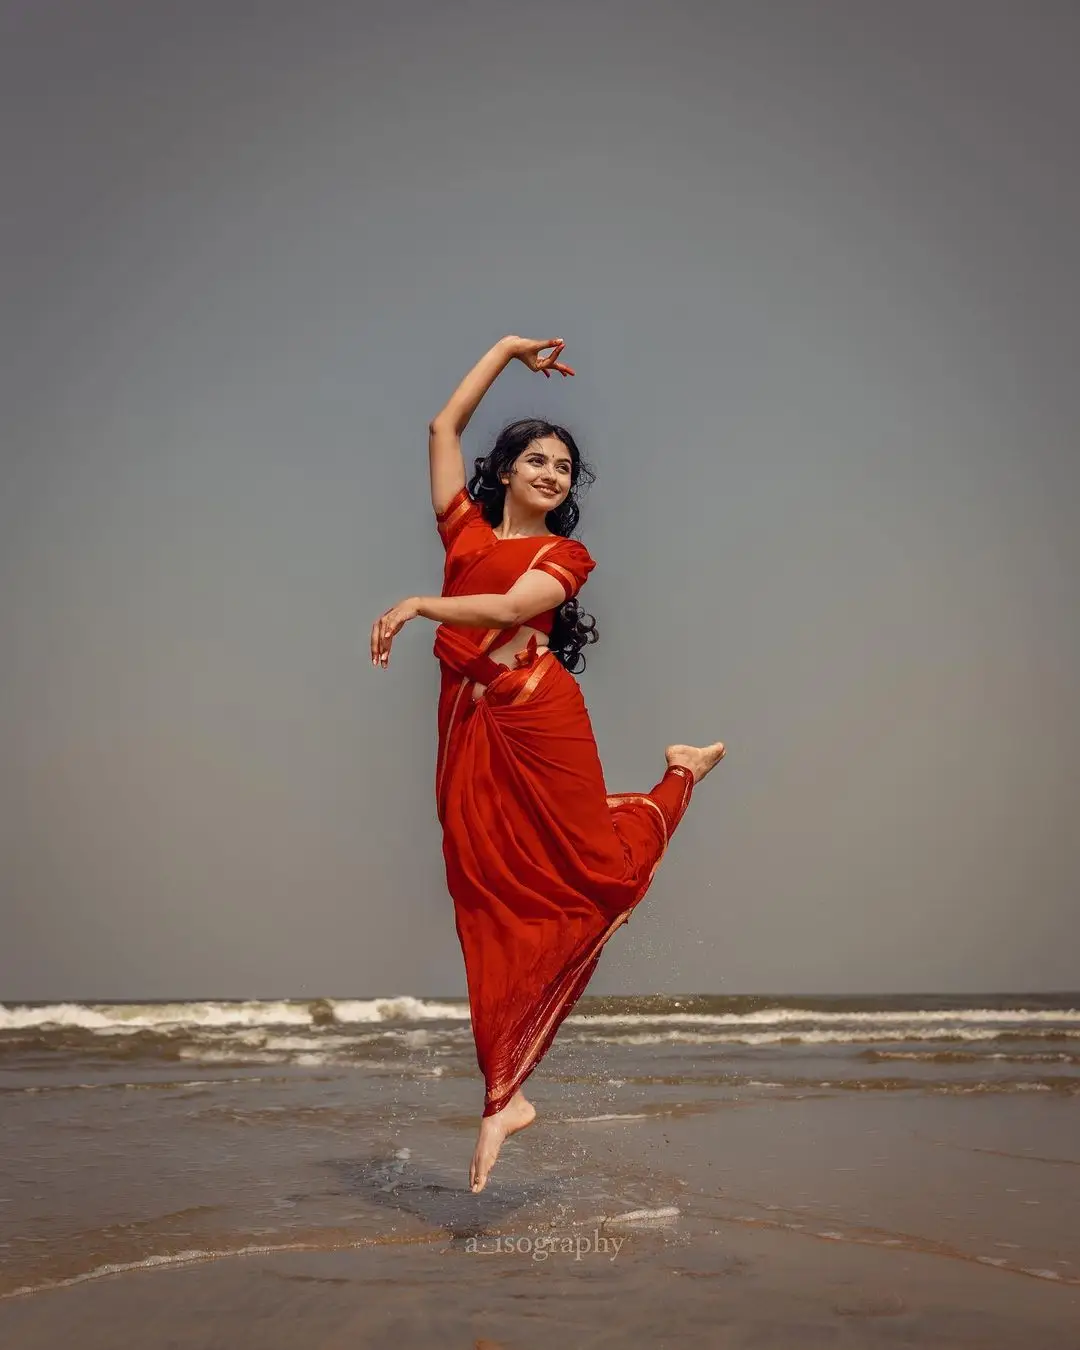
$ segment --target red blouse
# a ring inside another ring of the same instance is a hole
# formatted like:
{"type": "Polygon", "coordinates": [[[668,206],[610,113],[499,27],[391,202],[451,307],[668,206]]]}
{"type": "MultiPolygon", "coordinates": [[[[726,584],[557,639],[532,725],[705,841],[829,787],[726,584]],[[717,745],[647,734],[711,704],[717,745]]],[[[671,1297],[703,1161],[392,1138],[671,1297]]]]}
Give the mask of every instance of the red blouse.
{"type": "MultiPolygon", "coordinates": [[[[555,577],[562,583],[566,599],[573,597],[584,583],[595,564],[584,545],[577,541],[552,534],[499,539],[466,489],[462,488],[436,517],[438,528],[446,550],[442,595],[505,594],[524,573],[535,568],[555,577]]],[[[554,609],[528,619],[528,626],[550,635],[556,613],[554,609]]]]}

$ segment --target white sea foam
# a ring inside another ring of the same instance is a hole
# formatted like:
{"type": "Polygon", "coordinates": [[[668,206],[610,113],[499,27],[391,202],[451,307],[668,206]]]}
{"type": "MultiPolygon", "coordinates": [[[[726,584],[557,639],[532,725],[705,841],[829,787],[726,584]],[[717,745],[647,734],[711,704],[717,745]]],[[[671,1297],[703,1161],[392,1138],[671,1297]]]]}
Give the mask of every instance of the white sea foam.
{"type": "Polygon", "coordinates": [[[678,1206],[667,1206],[654,1209],[638,1209],[603,1219],[603,1226],[644,1227],[670,1224],[680,1216],[678,1206]]]}
{"type": "Polygon", "coordinates": [[[36,1006],[19,1005],[0,1007],[0,1030],[54,1027],[68,1027],[115,1032],[197,1027],[220,1028],[294,1025],[311,1027],[328,1011],[338,1024],[469,1019],[469,1004],[431,1001],[408,996],[362,1000],[252,1000],[244,1002],[205,1001],[162,1003],[134,1003],[98,1004],[64,1003],[36,1006]]]}
{"type": "Polygon", "coordinates": [[[775,1008],[745,1013],[724,1013],[598,1014],[574,1013],[566,1019],[567,1025],[574,1023],[591,1026],[641,1026],[661,1024],[684,1024],[698,1026],[733,1027],[764,1025],[808,1024],[816,1027],[859,1025],[889,1026],[895,1024],[973,1023],[1002,1025],[1050,1023],[1080,1023],[1080,1009],[1047,1010],[990,1009],[846,1011],[823,1011],[799,1008],[775,1008]]]}
{"type": "Polygon", "coordinates": [[[170,1254],[152,1255],[130,1262],[110,1262],[68,1278],[46,1281],[38,1285],[19,1287],[1,1294],[0,1301],[22,1297],[47,1290],[64,1288],[118,1274],[169,1267],[178,1267],[236,1256],[265,1255],[280,1252],[310,1250],[310,1243],[280,1243],[263,1245],[249,1245],[231,1249],[191,1249],[170,1254]]]}
{"type": "MultiPolygon", "coordinates": [[[[745,1032],[736,1027],[726,1032],[718,1028],[712,1031],[665,1031],[630,1033],[622,1035],[583,1035],[565,1038],[583,1044],[646,1045],[662,1044],[762,1046],[784,1044],[874,1044],[887,1042],[934,1041],[978,1041],[995,1040],[1001,1033],[999,1028],[921,1027],[848,1030],[836,1028],[829,1030],[801,1030],[787,1029],[768,1032],[745,1032]]],[[[1064,1029],[1056,1034],[1068,1038],[1080,1038],[1080,1029],[1064,1029]]],[[[1045,1032],[1033,1032],[1033,1036],[1045,1035],[1045,1032]]]]}
{"type": "Polygon", "coordinates": [[[342,1023],[365,1022],[446,1020],[468,1020],[470,1015],[467,1002],[439,1002],[404,995],[391,998],[367,1000],[328,1000],[333,1007],[336,1020],[342,1023]]]}
{"type": "Polygon", "coordinates": [[[647,1113],[609,1113],[582,1117],[562,1117],[563,1123],[581,1123],[604,1122],[618,1120],[638,1120],[647,1118],[647,1113]]]}
{"type": "MultiPolygon", "coordinates": [[[[33,1007],[24,1005],[0,1006],[0,1031],[83,1029],[104,1037],[142,1033],[232,1033],[256,1047],[264,1030],[294,1028],[299,1036],[309,1033],[312,1041],[293,1048],[325,1051],[334,1044],[344,1045],[351,1029],[354,1044],[372,1036],[400,1039],[407,1044],[424,1044],[430,1033],[412,1023],[453,1022],[453,1028],[439,1028],[438,1035],[453,1038],[468,1037],[470,1016],[467,1000],[431,1000],[404,995],[372,999],[205,1001],[159,1003],[59,1003],[33,1007]]],[[[1080,1009],[1006,1009],[974,1008],[853,1011],[782,1007],[735,1013],[697,1013],[667,1010],[655,1013],[595,1014],[574,1011],[566,1020],[566,1031],[580,1039],[628,1044],[689,1044],[866,1043],[903,1040],[986,1040],[1007,1033],[1080,1037],[1080,1009]]]]}
{"type": "Polygon", "coordinates": [[[286,1036],[269,1034],[261,1030],[237,1036],[231,1039],[232,1045],[247,1045],[272,1051],[315,1051],[325,1053],[334,1049],[357,1044],[370,1039],[369,1037],[351,1037],[336,1035],[298,1035],[286,1036]]]}
{"type": "Polygon", "coordinates": [[[239,1047],[219,1049],[200,1045],[183,1047],[178,1051],[180,1059],[209,1064],[250,1064],[279,1065],[283,1063],[283,1056],[278,1053],[239,1047]]]}

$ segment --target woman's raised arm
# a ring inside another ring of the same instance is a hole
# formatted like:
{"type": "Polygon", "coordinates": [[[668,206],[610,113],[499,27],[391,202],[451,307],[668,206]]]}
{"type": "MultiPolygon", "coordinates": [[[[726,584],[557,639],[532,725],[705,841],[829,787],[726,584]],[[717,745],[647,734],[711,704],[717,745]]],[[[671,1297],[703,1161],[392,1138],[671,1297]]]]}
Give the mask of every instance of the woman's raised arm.
{"type": "Polygon", "coordinates": [[[440,514],[466,482],[466,473],[460,437],[484,395],[504,368],[515,357],[532,369],[548,376],[553,369],[567,376],[575,372],[557,360],[564,345],[561,339],[537,341],[510,335],[497,342],[466,375],[445,406],[429,424],[429,461],[432,507],[440,514]],[[553,348],[549,356],[540,357],[539,352],[553,348]]]}

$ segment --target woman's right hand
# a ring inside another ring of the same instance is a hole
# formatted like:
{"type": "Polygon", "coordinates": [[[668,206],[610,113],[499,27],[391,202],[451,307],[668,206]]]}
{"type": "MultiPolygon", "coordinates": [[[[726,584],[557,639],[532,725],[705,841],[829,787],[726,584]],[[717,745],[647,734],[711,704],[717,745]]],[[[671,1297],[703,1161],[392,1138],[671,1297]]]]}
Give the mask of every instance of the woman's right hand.
{"type": "Polygon", "coordinates": [[[553,370],[565,376],[572,376],[576,373],[572,368],[558,360],[565,345],[562,339],[556,339],[540,341],[519,337],[512,337],[508,339],[511,346],[512,355],[523,362],[530,370],[543,372],[548,379],[553,370]],[[549,355],[543,357],[539,354],[548,348],[552,349],[549,355]]]}

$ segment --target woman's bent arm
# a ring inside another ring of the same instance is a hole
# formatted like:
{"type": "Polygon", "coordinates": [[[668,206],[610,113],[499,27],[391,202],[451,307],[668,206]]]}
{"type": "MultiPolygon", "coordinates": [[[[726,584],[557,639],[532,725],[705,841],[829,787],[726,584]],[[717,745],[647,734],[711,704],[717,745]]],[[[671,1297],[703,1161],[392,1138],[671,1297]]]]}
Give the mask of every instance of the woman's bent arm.
{"type": "Polygon", "coordinates": [[[418,616],[430,619],[438,623],[445,623],[465,627],[502,629],[512,627],[517,621],[506,594],[477,594],[454,597],[415,597],[404,603],[413,605],[418,616]]]}
{"type": "Polygon", "coordinates": [[[518,338],[508,335],[495,344],[466,375],[445,406],[429,424],[429,461],[432,505],[437,514],[442,512],[457,492],[466,484],[466,473],[460,440],[461,435],[484,395],[504,368],[515,357],[518,338]]]}
{"type": "Polygon", "coordinates": [[[466,484],[466,472],[459,439],[484,395],[511,359],[519,359],[531,370],[542,373],[548,379],[553,371],[566,377],[575,374],[573,369],[559,360],[564,344],[561,339],[541,341],[510,335],[502,339],[484,355],[462,381],[444,408],[429,424],[429,460],[432,504],[436,514],[441,514],[454,496],[466,484]],[[540,352],[550,348],[549,355],[541,357],[540,352]]]}
{"type": "Polygon", "coordinates": [[[393,606],[376,620],[371,629],[371,652],[373,665],[387,666],[392,640],[405,623],[418,616],[463,627],[506,629],[522,624],[539,614],[553,609],[564,600],[563,584],[551,576],[537,571],[530,571],[517,580],[506,594],[489,593],[451,597],[410,597],[393,606]]]}
{"type": "Polygon", "coordinates": [[[437,621],[469,627],[489,627],[506,628],[525,623],[539,614],[549,612],[564,602],[565,595],[562,583],[550,575],[537,571],[529,571],[517,580],[507,593],[444,597],[413,597],[417,615],[437,621]]]}

